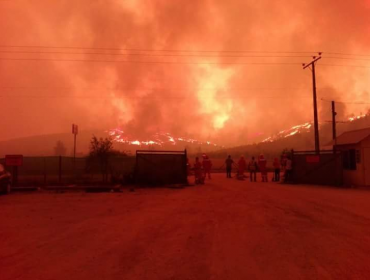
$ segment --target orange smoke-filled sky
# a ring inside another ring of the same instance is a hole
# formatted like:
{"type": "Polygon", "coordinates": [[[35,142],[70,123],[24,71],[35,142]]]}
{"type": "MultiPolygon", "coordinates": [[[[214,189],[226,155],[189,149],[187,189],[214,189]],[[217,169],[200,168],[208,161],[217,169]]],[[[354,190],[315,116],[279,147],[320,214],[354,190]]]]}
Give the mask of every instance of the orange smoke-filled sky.
{"type": "MultiPolygon", "coordinates": [[[[253,142],[256,134],[268,135],[288,126],[312,120],[312,80],[310,71],[302,69],[301,63],[308,62],[320,51],[323,57],[317,64],[317,83],[321,122],[329,119],[330,103],[319,99],[353,102],[370,103],[370,0],[348,1],[267,1],[230,0],[226,1],[104,0],[43,0],[0,0],[0,111],[2,116],[0,140],[40,134],[70,132],[71,123],[78,123],[82,130],[103,130],[120,127],[132,134],[143,136],[160,131],[214,141],[226,145],[232,145],[253,142]]],[[[349,103],[338,105],[339,119],[351,113],[366,112],[369,106],[349,103]]]]}

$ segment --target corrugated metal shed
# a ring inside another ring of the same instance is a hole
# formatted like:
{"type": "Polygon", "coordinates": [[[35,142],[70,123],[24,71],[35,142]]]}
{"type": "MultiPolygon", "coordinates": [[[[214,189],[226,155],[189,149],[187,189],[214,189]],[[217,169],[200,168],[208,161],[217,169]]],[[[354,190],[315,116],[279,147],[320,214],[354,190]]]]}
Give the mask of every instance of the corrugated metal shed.
{"type": "MultiPolygon", "coordinates": [[[[370,136],[370,128],[367,128],[363,129],[345,132],[336,138],[336,145],[345,145],[356,144],[360,142],[370,136]]],[[[334,141],[328,144],[330,145],[334,145],[334,141]]]]}

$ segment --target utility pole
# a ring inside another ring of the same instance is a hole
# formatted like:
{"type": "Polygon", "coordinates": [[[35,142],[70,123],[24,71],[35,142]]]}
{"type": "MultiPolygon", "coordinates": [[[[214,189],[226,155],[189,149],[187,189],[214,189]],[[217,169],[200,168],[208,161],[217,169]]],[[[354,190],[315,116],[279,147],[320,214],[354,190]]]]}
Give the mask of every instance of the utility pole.
{"type": "Polygon", "coordinates": [[[75,179],[76,177],[76,149],[78,129],[78,125],[74,124],[72,124],[72,132],[74,136],[74,141],[73,158],[73,172],[75,179]]]}
{"type": "Polygon", "coordinates": [[[76,151],[77,137],[76,139],[77,134],[74,134],[74,162],[76,158],[76,151]]]}
{"type": "Polygon", "coordinates": [[[336,141],[336,117],[337,113],[335,111],[335,101],[333,101],[331,102],[332,106],[332,128],[333,136],[333,140],[336,141]]]}
{"type": "Polygon", "coordinates": [[[72,124],[72,133],[74,136],[74,146],[73,155],[74,161],[75,163],[76,153],[76,141],[77,141],[76,137],[78,133],[78,125],[74,124],[72,124]]]}
{"type": "Polygon", "coordinates": [[[315,68],[315,63],[319,60],[321,59],[321,53],[319,53],[319,57],[313,56],[313,61],[308,64],[303,64],[303,69],[305,69],[311,66],[313,85],[313,97],[314,117],[314,124],[315,142],[315,150],[318,155],[320,153],[319,134],[318,120],[317,105],[316,85],[315,68]]]}

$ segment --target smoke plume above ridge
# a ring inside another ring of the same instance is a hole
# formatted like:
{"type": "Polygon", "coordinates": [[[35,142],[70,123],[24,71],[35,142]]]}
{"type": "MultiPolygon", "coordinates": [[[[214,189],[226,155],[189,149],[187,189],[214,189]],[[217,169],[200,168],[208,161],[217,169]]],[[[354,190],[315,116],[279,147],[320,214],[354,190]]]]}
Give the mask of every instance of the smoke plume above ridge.
{"type": "MultiPolygon", "coordinates": [[[[160,131],[214,141],[226,145],[235,145],[253,142],[257,135],[268,135],[288,126],[312,120],[312,77],[309,69],[303,70],[301,63],[312,61],[312,56],[322,50],[324,56],[317,64],[317,83],[319,99],[370,103],[370,55],[370,43],[369,1],[274,1],[184,1],[114,0],[96,1],[78,0],[40,1],[0,1],[0,58],[0,110],[6,118],[0,140],[37,134],[69,131],[71,123],[78,123],[81,129],[105,129],[120,127],[132,134],[143,136],[160,131]],[[354,57],[342,54],[359,54],[354,57]]],[[[368,110],[368,105],[344,104],[338,109],[341,115],[368,110]]],[[[319,107],[323,121],[330,109],[326,101],[319,100],[319,107]]]]}

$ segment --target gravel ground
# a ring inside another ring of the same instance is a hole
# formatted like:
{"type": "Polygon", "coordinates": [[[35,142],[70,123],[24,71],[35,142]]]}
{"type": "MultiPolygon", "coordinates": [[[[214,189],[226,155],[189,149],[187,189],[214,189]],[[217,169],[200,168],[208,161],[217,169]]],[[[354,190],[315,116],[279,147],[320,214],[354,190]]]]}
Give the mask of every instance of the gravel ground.
{"type": "Polygon", "coordinates": [[[149,279],[175,279],[218,279],[222,280],[255,279],[370,279],[370,190],[341,189],[311,186],[297,186],[226,179],[223,174],[214,174],[213,179],[204,185],[178,189],[163,188],[151,189],[138,189],[134,192],[112,193],[58,193],[51,192],[29,193],[17,193],[0,197],[1,224],[0,229],[0,279],[62,280],[149,279]]]}

